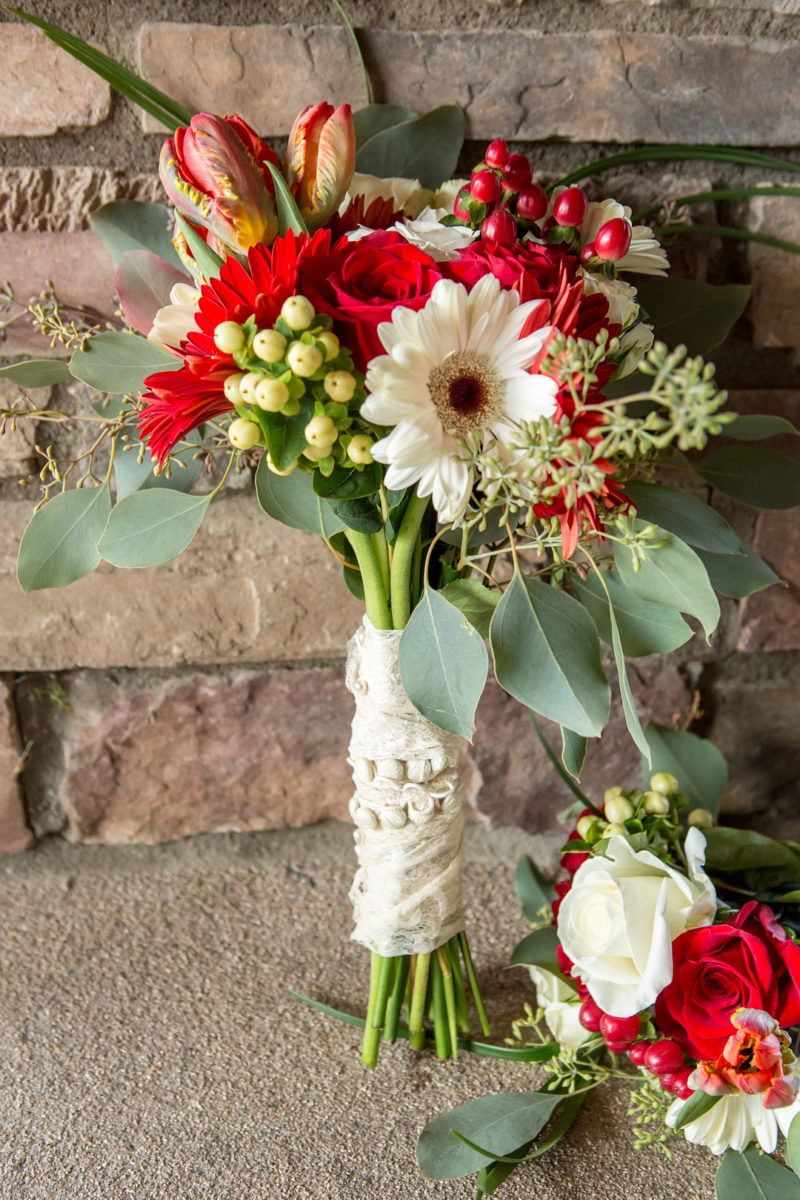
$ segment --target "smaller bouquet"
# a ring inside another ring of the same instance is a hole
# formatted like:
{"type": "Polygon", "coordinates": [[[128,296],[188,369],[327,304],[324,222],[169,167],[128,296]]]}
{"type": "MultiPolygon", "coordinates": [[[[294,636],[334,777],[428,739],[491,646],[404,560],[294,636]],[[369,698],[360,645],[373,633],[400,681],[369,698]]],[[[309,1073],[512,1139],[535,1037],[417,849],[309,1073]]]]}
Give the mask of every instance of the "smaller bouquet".
{"type": "MultiPolygon", "coordinates": [[[[519,1162],[538,1157],[563,1136],[579,1112],[587,1092],[608,1079],[624,1080],[632,1089],[629,1109],[637,1148],[655,1144],[667,1151],[675,1134],[722,1157],[715,1184],[717,1200],[739,1200],[744,1194],[779,1200],[800,1196],[798,1178],[772,1158],[781,1133],[787,1140],[786,1160],[795,1171],[800,1165],[800,1065],[791,1047],[800,1025],[800,945],[796,939],[800,846],[714,823],[717,797],[701,807],[682,792],[672,771],[661,769],[646,777],[645,788],[609,787],[600,806],[585,805],[562,851],[560,878],[549,901],[529,858],[521,861],[516,882],[534,929],[516,949],[511,963],[528,966],[538,1000],[513,1027],[517,1057],[543,1063],[549,1077],[537,1092],[485,1097],[430,1122],[419,1141],[418,1156],[425,1175],[450,1178],[478,1169],[478,1196],[494,1191],[519,1162]],[[552,1132],[534,1148],[533,1141],[552,1118],[552,1132]]],[[[715,748],[690,734],[649,730],[652,742],[704,766],[706,775],[724,776],[724,764],[715,748]]]]}

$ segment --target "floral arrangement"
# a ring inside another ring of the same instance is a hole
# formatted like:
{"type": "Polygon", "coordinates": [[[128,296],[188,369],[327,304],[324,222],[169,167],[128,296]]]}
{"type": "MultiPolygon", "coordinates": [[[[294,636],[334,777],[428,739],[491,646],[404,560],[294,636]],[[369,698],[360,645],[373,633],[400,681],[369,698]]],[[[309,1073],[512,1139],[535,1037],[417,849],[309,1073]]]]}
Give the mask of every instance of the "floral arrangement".
{"type": "MultiPolygon", "coordinates": [[[[470,1025],[469,996],[484,1033],[489,1033],[464,925],[461,890],[463,820],[457,763],[487,677],[489,639],[495,678],[510,695],[561,727],[563,769],[578,777],[589,738],[600,736],[610,714],[611,691],[600,647],[607,645],[631,737],[650,756],[627,677],[627,658],[673,650],[694,635],[688,614],[711,636],[720,614],[717,593],[742,596],[777,578],[706,502],[663,481],[662,467],[755,503],[783,507],[800,501],[793,462],[749,443],[792,427],[777,417],[740,417],[727,409],[710,363],[658,338],[659,315],[676,330],[690,284],[666,279],[668,257],[655,233],[614,198],[592,198],[577,183],[626,158],[603,159],[546,186],[534,180],[530,161],[496,138],[466,180],[450,180],[463,142],[463,117],[450,105],[421,116],[374,103],[359,112],[318,102],[299,113],[283,159],[241,117],[192,113],[72,35],[20,12],[169,127],[159,170],[171,207],[116,202],[94,215],[93,227],[115,256],[121,316],[117,323],[66,319],[56,301],[28,305],[32,317],[72,355],[2,368],[22,389],[80,379],[101,395],[92,414],[100,433],[79,460],[45,455],[40,502],[19,546],[18,577],[24,590],[68,585],[105,561],[121,568],[157,566],[186,550],[231,471],[253,470],[257,502],[272,519],[322,538],[365,608],[365,620],[348,647],[347,680],[356,708],[350,749],[358,869],[352,893],[357,939],[373,956],[362,1056],[369,1067],[402,1030],[421,1049],[430,1019],[438,1057],[453,1057],[470,1025]],[[694,461],[686,457],[721,433],[735,442],[694,461]],[[192,491],[203,471],[214,486],[192,491]]],[[[693,294],[691,340],[711,348],[742,312],[747,289],[702,286],[693,294]]],[[[39,408],[23,397],[2,419],[68,422],[74,412],[39,408]]],[[[785,164],[754,152],[718,152],[776,168],[785,164]]]]}
{"type": "Polygon", "coordinates": [[[485,1097],[434,1119],[419,1138],[418,1157],[425,1175],[450,1179],[478,1169],[478,1196],[494,1192],[519,1163],[536,1159],[557,1143],[577,1117],[587,1092],[611,1079],[631,1087],[629,1111],[636,1147],[657,1146],[670,1153],[669,1143],[678,1135],[722,1157],[714,1185],[718,1200],[754,1195],[766,1200],[800,1196],[800,1140],[800,1063],[794,1054],[800,1029],[799,846],[715,823],[727,772],[716,748],[689,733],[648,729],[653,761],[666,763],[692,780],[693,796],[683,793],[672,770],[644,768],[644,788],[609,787],[600,806],[586,802],[562,850],[560,880],[549,889],[528,858],[520,861],[516,883],[534,930],[518,945],[511,962],[527,966],[536,988],[536,1002],[514,1026],[513,1056],[542,1064],[548,1078],[537,1092],[485,1097]],[[772,1157],[783,1137],[788,1170],[772,1157]],[[542,1128],[552,1120],[551,1134],[533,1147],[542,1128]]]}

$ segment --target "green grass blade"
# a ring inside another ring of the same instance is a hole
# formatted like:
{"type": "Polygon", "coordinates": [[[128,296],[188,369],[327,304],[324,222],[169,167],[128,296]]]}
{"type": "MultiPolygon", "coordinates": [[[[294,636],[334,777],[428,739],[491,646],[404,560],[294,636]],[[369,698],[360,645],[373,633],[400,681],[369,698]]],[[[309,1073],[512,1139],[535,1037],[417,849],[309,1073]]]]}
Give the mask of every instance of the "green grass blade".
{"type": "Polygon", "coordinates": [[[367,105],[373,104],[373,92],[370,78],[359,40],[351,21],[346,11],[339,0],[333,0],[334,6],[339,12],[352,40],[360,65],[364,80],[366,95],[367,105]]]}
{"type": "MultiPolygon", "coordinates": [[[[679,207],[703,203],[707,201],[728,200],[759,196],[791,196],[800,197],[800,188],[780,185],[763,185],[763,186],[719,188],[679,197],[669,201],[669,207],[679,207]]],[[[665,209],[665,202],[659,202],[637,213],[632,218],[633,224],[638,223],[665,209]]]]}
{"type": "Polygon", "coordinates": [[[588,163],[557,181],[548,191],[557,186],[568,186],[580,180],[620,166],[643,162],[695,160],[715,162],[726,162],[772,170],[800,172],[800,163],[750,150],[709,145],[676,145],[672,146],[654,146],[617,153],[588,163]]]}
{"type": "Polygon", "coordinates": [[[599,816],[603,816],[568,773],[550,746],[546,738],[535,713],[529,709],[536,734],[551,763],[565,784],[581,803],[599,816]]]}
{"type": "Polygon", "coordinates": [[[191,120],[193,113],[110,57],[59,27],[15,7],[7,6],[8,11],[41,29],[48,38],[104,79],[119,92],[154,117],[172,131],[179,125],[187,125],[191,120]]]}
{"type": "Polygon", "coordinates": [[[687,234],[701,236],[715,236],[755,242],[795,254],[800,254],[800,244],[753,231],[726,226],[686,225],[678,223],[659,226],[656,231],[659,236],[678,235],[687,234]]]}

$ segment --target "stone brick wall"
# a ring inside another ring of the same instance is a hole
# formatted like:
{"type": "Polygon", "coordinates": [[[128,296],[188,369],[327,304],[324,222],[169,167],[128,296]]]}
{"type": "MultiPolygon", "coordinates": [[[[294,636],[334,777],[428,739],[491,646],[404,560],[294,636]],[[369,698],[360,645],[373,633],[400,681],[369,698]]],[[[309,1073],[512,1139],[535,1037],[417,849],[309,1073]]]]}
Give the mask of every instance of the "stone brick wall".
{"type": "MultiPolygon", "coordinates": [[[[261,516],[243,477],[216,503],[192,550],[174,563],[136,574],[104,568],[65,589],[23,596],[14,578],[16,547],[30,512],[32,490],[19,485],[49,433],[44,426],[0,438],[0,852],[24,849],[37,836],[61,834],[74,841],[161,841],[207,830],[272,828],[346,815],[350,787],[344,756],[351,704],[343,685],[343,647],[360,614],[324,547],[261,516]]],[[[466,170],[493,135],[508,136],[550,179],[596,155],[600,144],[715,142],[770,149],[800,162],[800,0],[490,0],[484,3],[350,0],[378,98],[421,109],[445,102],[461,103],[467,116],[466,170]]],[[[88,230],[88,214],[113,198],[157,199],[157,128],[38,33],[10,18],[0,24],[0,178],[0,274],[23,300],[52,281],[62,301],[114,311],[111,259],[88,230]]],[[[632,676],[643,716],[709,732],[729,757],[733,779],[726,801],[730,814],[798,835],[797,780],[800,770],[800,535],[794,511],[760,514],[717,497],[715,503],[787,582],[741,603],[729,601],[710,648],[698,638],[668,661],[639,660],[632,676]]],[[[241,113],[278,144],[301,105],[322,98],[363,103],[364,86],[352,49],[333,9],[323,0],[300,0],[293,6],[209,0],[171,6],[168,22],[159,0],[51,0],[38,11],[119,57],[187,105],[241,113]]],[[[797,258],[768,248],[685,237],[669,246],[677,272],[720,282],[752,281],[753,299],[732,340],[714,356],[736,408],[800,417],[800,287],[797,258]]],[[[478,732],[462,763],[473,819],[542,830],[569,796],[551,771],[520,707],[491,685],[480,706],[478,732]]],[[[764,182],[764,173],[717,165],[667,163],[604,179],[596,190],[644,202],[727,182],[764,182]]],[[[592,748],[584,779],[590,790],[636,778],[638,761],[618,713],[600,744],[592,748]]],[[[766,198],[703,215],[800,242],[800,201],[766,198]]],[[[8,326],[0,350],[6,358],[57,353],[19,319],[8,326]]]]}

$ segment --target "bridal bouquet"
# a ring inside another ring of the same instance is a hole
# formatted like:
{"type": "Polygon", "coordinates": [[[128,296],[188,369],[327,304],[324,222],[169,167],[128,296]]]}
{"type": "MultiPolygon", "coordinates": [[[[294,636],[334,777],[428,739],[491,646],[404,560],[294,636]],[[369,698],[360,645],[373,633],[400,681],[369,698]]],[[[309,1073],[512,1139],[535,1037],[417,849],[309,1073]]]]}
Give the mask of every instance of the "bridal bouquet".
{"type": "MultiPolygon", "coordinates": [[[[675,649],[694,635],[687,614],[710,636],[720,615],[716,591],[740,597],[777,577],[703,499],[665,483],[664,470],[776,508],[800,501],[792,461],[748,443],[789,427],[781,419],[729,413],[710,364],[657,338],[659,320],[678,328],[692,284],[664,279],[669,260],[656,235],[620,201],[584,191],[573,177],[545,185],[533,179],[530,161],[497,138],[466,179],[450,180],[463,141],[463,117],[451,106],[423,115],[379,104],[359,111],[318,102],[299,113],[282,158],[238,115],[193,114],[73,36],[36,19],[45,32],[169,126],[159,170],[171,207],[117,202],[94,214],[93,227],[115,256],[121,320],[91,323],[62,311],[54,298],[28,305],[33,318],[72,355],[2,368],[22,388],[81,379],[99,394],[93,415],[101,432],[79,461],[45,455],[41,500],[19,548],[18,579],[25,590],[69,584],[105,561],[121,568],[155,566],[185,551],[231,471],[253,470],[257,503],[272,519],[322,538],[366,612],[348,648],[347,683],[356,701],[350,755],[356,789],[351,804],[359,866],[352,892],[356,939],[373,954],[363,1060],[374,1067],[382,1035],[392,1041],[402,1027],[418,1049],[431,1019],[439,1057],[456,1056],[459,1034],[470,1029],[469,995],[485,1033],[486,1021],[464,927],[461,890],[462,813],[457,763],[489,671],[488,639],[497,683],[532,711],[560,725],[566,769],[577,776],[590,738],[601,735],[612,699],[601,647],[606,643],[630,734],[649,753],[627,677],[626,658],[675,649]],[[695,462],[687,457],[721,432],[735,441],[695,462]],[[202,469],[215,481],[211,490],[192,491],[202,469]]],[[[747,289],[703,286],[691,302],[691,338],[713,346],[742,311],[747,289]]],[[[6,422],[72,420],[73,412],[39,408],[24,398],[2,414],[6,422]]],[[[575,174],[580,178],[604,169],[602,160],[575,174]]]]}
{"type": "Polygon", "coordinates": [[[520,862],[517,885],[534,929],[517,948],[511,962],[529,967],[538,1006],[514,1024],[516,1057],[542,1063],[548,1079],[537,1092],[488,1096],[434,1119],[419,1138],[418,1157],[425,1175],[449,1179],[478,1169],[478,1195],[494,1192],[519,1163],[540,1157],[566,1133],[590,1089],[615,1078],[631,1087],[628,1114],[637,1147],[655,1145],[669,1151],[669,1141],[679,1135],[723,1158],[714,1181],[717,1200],[756,1196],[764,1200],[797,1200],[800,1182],[772,1157],[783,1134],[787,1164],[800,1173],[800,1064],[794,1054],[800,1029],[799,846],[714,822],[726,768],[718,750],[689,733],[648,729],[654,759],[667,760],[704,789],[709,808],[682,792],[671,770],[646,771],[644,788],[609,787],[601,805],[584,808],[563,849],[561,877],[550,900],[529,858],[520,862]],[[536,1144],[539,1133],[549,1121],[550,1134],[536,1144]]]}

